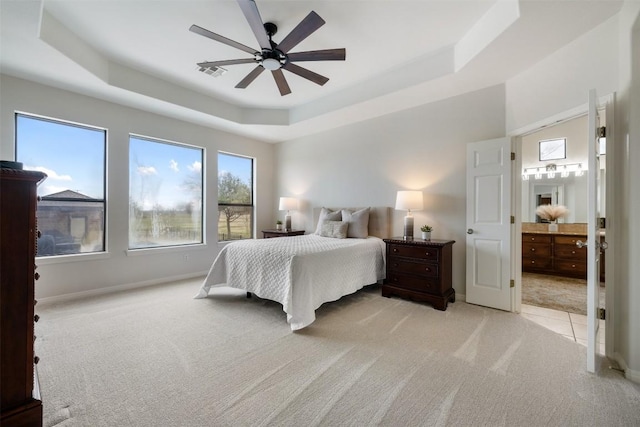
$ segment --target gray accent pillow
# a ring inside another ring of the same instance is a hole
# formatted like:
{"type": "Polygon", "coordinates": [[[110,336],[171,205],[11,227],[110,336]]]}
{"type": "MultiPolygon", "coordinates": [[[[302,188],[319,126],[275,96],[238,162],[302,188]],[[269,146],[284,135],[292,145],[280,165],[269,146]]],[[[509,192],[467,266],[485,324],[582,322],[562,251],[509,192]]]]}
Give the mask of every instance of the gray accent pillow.
{"type": "Polygon", "coordinates": [[[326,221],[341,221],[342,217],[341,211],[332,211],[328,209],[323,207],[320,213],[316,230],[315,234],[320,235],[323,222],[326,221]]]}
{"type": "Polygon", "coordinates": [[[343,239],[347,237],[348,223],[340,221],[324,221],[321,225],[320,236],[325,237],[343,239]]]}
{"type": "Polygon", "coordinates": [[[368,229],[370,212],[370,208],[365,208],[354,212],[350,210],[344,209],[342,211],[341,220],[348,223],[348,232],[347,237],[352,238],[368,238],[368,229]]]}

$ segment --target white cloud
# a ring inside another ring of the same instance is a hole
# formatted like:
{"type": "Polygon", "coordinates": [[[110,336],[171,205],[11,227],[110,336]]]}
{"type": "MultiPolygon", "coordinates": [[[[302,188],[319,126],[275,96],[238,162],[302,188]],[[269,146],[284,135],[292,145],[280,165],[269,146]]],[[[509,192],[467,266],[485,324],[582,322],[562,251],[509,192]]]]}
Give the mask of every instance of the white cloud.
{"type": "Polygon", "coordinates": [[[139,174],[144,176],[151,175],[156,175],[157,173],[156,169],[152,166],[138,166],[137,170],[139,174]]]}
{"type": "Polygon", "coordinates": [[[202,166],[201,162],[197,161],[195,161],[190,165],[188,166],[189,170],[194,171],[201,171],[202,167],[202,166]]]}
{"type": "Polygon", "coordinates": [[[176,172],[179,172],[179,170],[178,164],[175,160],[171,159],[170,162],[170,169],[171,169],[176,172]]]}
{"type": "Polygon", "coordinates": [[[47,167],[37,166],[25,166],[25,169],[39,171],[44,173],[47,174],[49,180],[72,181],[72,177],[69,175],[59,175],[58,173],[51,169],[45,168],[47,167]]]}

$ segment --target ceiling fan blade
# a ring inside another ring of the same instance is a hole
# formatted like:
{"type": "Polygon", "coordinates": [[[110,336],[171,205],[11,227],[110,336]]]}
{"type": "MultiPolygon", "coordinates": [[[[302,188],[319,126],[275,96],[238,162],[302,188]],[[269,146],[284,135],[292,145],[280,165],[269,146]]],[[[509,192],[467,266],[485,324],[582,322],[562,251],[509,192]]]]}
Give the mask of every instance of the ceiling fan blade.
{"type": "Polygon", "coordinates": [[[287,63],[283,68],[291,72],[309,80],[317,84],[322,86],[329,80],[328,78],[309,70],[291,63],[287,63]]]}
{"type": "Polygon", "coordinates": [[[253,63],[257,62],[255,58],[248,58],[246,59],[236,59],[230,60],[212,61],[197,63],[197,65],[204,68],[225,66],[230,65],[240,64],[253,63]]]}
{"type": "Polygon", "coordinates": [[[326,23],[316,12],[312,11],[278,44],[278,49],[287,54],[287,52],[326,23]]]}
{"type": "Polygon", "coordinates": [[[278,70],[273,70],[272,73],[277,85],[280,92],[281,96],[284,96],[291,93],[291,90],[289,86],[281,69],[276,69],[278,70]]]}
{"type": "Polygon", "coordinates": [[[271,49],[271,45],[261,17],[256,4],[254,0],[237,0],[240,7],[254,34],[259,44],[262,49],[271,49]]]}
{"type": "Polygon", "coordinates": [[[252,82],[264,71],[264,67],[260,65],[259,65],[251,71],[248,75],[235,86],[235,88],[239,88],[243,89],[245,88],[252,82]]]}
{"type": "Polygon", "coordinates": [[[291,53],[287,54],[289,61],[293,62],[308,61],[316,61],[339,60],[345,60],[346,56],[346,50],[343,48],[336,49],[331,49],[310,51],[291,53]]]}
{"type": "Polygon", "coordinates": [[[196,25],[192,25],[189,30],[195,33],[230,46],[244,51],[249,53],[253,55],[257,53],[257,50],[242,44],[234,41],[225,37],[212,32],[196,25]]]}

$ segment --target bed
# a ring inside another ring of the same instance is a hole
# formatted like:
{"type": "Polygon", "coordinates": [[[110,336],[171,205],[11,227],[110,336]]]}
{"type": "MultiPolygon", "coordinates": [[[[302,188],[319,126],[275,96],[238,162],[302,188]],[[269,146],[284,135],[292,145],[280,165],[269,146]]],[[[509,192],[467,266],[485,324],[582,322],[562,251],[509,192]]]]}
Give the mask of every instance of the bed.
{"type": "Polygon", "coordinates": [[[390,207],[371,207],[367,208],[314,208],[315,232],[304,235],[271,239],[246,240],[229,243],[220,252],[213,263],[207,276],[195,298],[207,298],[211,287],[226,286],[244,290],[259,297],[279,302],[287,315],[287,320],[292,330],[302,329],[315,321],[315,310],[324,303],[337,300],[362,288],[385,278],[385,246],[382,238],[388,237],[390,216],[390,207]],[[345,221],[340,220],[343,209],[347,211],[345,221]],[[365,213],[368,213],[368,221],[364,224],[365,213]],[[348,237],[341,239],[343,230],[348,237]]]}

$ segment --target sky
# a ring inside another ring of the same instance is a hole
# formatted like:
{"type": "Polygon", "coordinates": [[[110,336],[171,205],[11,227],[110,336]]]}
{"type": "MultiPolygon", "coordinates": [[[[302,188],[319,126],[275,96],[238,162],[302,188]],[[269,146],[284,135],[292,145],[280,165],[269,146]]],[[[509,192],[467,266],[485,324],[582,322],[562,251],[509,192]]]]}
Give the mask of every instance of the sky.
{"type": "MultiPolygon", "coordinates": [[[[17,118],[16,135],[17,140],[16,160],[23,163],[25,169],[43,171],[49,177],[38,187],[38,194],[43,196],[66,190],[71,190],[98,199],[104,199],[105,130],[52,121],[19,114],[17,118]]],[[[203,149],[179,144],[131,136],[129,148],[130,194],[135,201],[147,210],[158,203],[165,208],[173,208],[190,202],[197,194],[187,189],[186,184],[202,173],[203,149]]],[[[252,173],[251,159],[219,153],[218,173],[233,173],[250,186],[252,173]]]]}
{"type": "Polygon", "coordinates": [[[41,171],[47,174],[48,178],[38,187],[38,194],[43,196],[66,190],[72,190],[93,198],[104,199],[104,169],[105,131],[92,128],[63,124],[22,115],[17,115],[16,136],[16,160],[23,163],[24,169],[41,171]]]}

